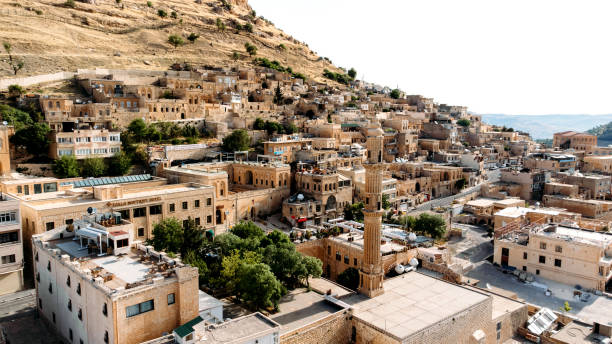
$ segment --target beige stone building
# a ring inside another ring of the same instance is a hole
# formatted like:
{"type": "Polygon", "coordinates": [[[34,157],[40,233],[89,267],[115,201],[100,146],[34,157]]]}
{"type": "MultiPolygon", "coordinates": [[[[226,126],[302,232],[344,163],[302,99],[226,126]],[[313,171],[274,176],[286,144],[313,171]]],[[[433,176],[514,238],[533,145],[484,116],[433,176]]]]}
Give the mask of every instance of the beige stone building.
{"type": "Polygon", "coordinates": [[[276,158],[280,158],[283,163],[290,163],[296,161],[296,153],[312,143],[311,139],[296,137],[298,136],[282,136],[268,141],[263,142],[264,150],[264,154],[276,158]]]}
{"type": "Polygon", "coordinates": [[[192,183],[169,184],[166,179],[152,177],[148,175],[59,181],[66,190],[19,196],[21,203],[21,218],[27,263],[31,262],[31,249],[30,240],[33,235],[40,234],[72,223],[90,210],[99,214],[120,213],[122,218],[131,222],[135,229],[130,234],[133,242],[142,242],[151,238],[154,225],[166,218],[175,218],[184,223],[190,217],[199,225],[215,234],[215,189],[210,186],[192,183]]]}
{"type": "Polygon", "coordinates": [[[591,155],[589,156],[585,156],[583,160],[583,172],[595,172],[605,174],[612,174],[612,155],[597,156],[591,155]]]}
{"type": "Polygon", "coordinates": [[[604,291],[612,278],[612,234],[591,231],[543,222],[539,222],[526,226],[519,226],[516,230],[506,231],[496,236],[495,243],[494,262],[503,266],[512,267],[548,279],[571,285],[579,285],[583,287],[604,291]]]}
{"type": "Polygon", "coordinates": [[[135,344],[158,337],[189,321],[198,315],[198,272],[196,268],[186,266],[179,260],[170,258],[164,253],[154,251],[152,247],[132,242],[134,225],[122,219],[98,221],[93,216],[74,220],[73,223],[33,236],[33,251],[37,310],[46,323],[58,333],[65,341],[75,343],[98,343],[135,344]]]}
{"type": "Polygon", "coordinates": [[[172,182],[189,182],[214,187],[214,213],[216,229],[216,233],[222,232],[242,220],[254,219],[258,216],[262,216],[270,214],[281,208],[282,202],[290,195],[291,174],[289,165],[277,162],[260,163],[252,162],[233,161],[229,162],[190,164],[179,167],[168,167],[163,170],[163,174],[172,182]]]}
{"type": "Polygon", "coordinates": [[[564,132],[556,133],[553,136],[553,147],[558,147],[564,149],[571,148],[576,150],[590,152],[593,148],[597,146],[597,137],[593,135],[583,133],[579,133],[572,131],[568,131],[564,132]]]}
{"type": "Polygon", "coordinates": [[[9,174],[11,171],[11,147],[9,141],[10,136],[14,134],[14,127],[10,126],[2,125],[0,127],[0,174],[4,176],[9,174]]]}
{"type": "Polygon", "coordinates": [[[24,265],[23,242],[23,237],[21,228],[20,207],[20,203],[18,199],[12,196],[5,194],[0,194],[0,295],[16,292],[24,288],[24,280],[23,271],[24,265]]]}

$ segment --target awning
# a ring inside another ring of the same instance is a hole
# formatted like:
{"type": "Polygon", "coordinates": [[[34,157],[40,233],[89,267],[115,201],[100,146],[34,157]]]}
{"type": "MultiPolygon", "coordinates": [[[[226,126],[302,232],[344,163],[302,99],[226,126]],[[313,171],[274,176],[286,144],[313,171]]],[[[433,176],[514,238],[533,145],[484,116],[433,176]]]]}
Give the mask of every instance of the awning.
{"type": "Polygon", "coordinates": [[[84,237],[91,239],[96,240],[101,237],[101,233],[88,229],[85,228],[77,230],[76,235],[83,237],[84,237]]]}

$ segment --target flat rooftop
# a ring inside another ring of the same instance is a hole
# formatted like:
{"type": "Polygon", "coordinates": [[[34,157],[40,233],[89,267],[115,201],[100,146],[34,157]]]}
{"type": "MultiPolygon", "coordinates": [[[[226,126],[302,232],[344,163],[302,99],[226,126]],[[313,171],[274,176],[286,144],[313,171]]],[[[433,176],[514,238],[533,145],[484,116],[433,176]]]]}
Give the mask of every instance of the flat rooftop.
{"type": "Polygon", "coordinates": [[[600,336],[592,333],[593,329],[592,325],[576,321],[573,321],[566,325],[560,330],[550,337],[563,343],[572,344],[595,343],[602,343],[599,339],[600,336]]]}
{"type": "Polygon", "coordinates": [[[393,336],[402,340],[427,328],[445,319],[488,300],[490,296],[416,272],[410,272],[384,281],[385,294],[372,298],[368,298],[362,295],[353,295],[341,300],[354,307],[354,316],[359,319],[387,332],[393,336]]]}
{"type": "Polygon", "coordinates": [[[561,225],[557,225],[555,230],[553,231],[540,230],[537,234],[551,238],[556,238],[562,240],[570,241],[599,246],[607,246],[612,244],[612,234],[608,234],[604,232],[595,232],[593,231],[567,227],[561,225]]]}
{"type": "Polygon", "coordinates": [[[499,201],[499,200],[487,198],[479,198],[474,200],[473,200],[466,203],[467,206],[480,207],[488,207],[493,206],[493,204],[499,201]]]}
{"type": "Polygon", "coordinates": [[[312,291],[308,292],[303,289],[296,289],[281,298],[279,305],[280,311],[269,318],[278,323],[282,326],[281,333],[282,334],[298,329],[310,323],[321,319],[342,310],[343,308],[326,300],[322,295],[312,291]]]}
{"type": "MultiPolygon", "coordinates": [[[[343,233],[337,236],[327,238],[334,241],[363,250],[364,241],[363,234],[357,231],[352,231],[348,233],[343,233]],[[351,241],[348,240],[352,237],[351,241]]],[[[403,245],[390,241],[387,241],[383,244],[381,244],[381,252],[382,254],[395,252],[404,250],[406,247],[403,245]]]]}
{"type": "Polygon", "coordinates": [[[215,344],[228,343],[234,343],[234,341],[249,338],[257,338],[258,334],[263,335],[272,332],[281,326],[260,313],[254,313],[249,315],[244,316],[215,325],[208,325],[203,321],[192,327],[196,333],[195,337],[202,335],[197,343],[215,344]]]}
{"type": "Polygon", "coordinates": [[[537,209],[521,207],[509,207],[498,211],[493,215],[497,215],[507,217],[517,218],[525,215],[532,212],[543,214],[551,215],[555,216],[560,214],[562,212],[560,209],[552,208],[548,209],[544,208],[537,208],[537,209]]]}
{"type": "Polygon", "coordinates": [[[108,255],[98,256],[97,251],[93,253],[88,253],[87,247],[82,248],[78,240],[75,240],[71,237],[62,239],[48,241],[49,247],[61,250],[61,253],[70,256],[72,262],[77,262],[79,270],[90,270],[93,277],[102,277],[104,280],[104,285],[111,289],[127,288],[129,284],[134,284],[154,277],[158,277],[157,273],[162,273],[165,271],[159,269],[159,262],[152,258],[145,257],[144,252],[133,248],[127,254],[119,255],[108,255]]]}

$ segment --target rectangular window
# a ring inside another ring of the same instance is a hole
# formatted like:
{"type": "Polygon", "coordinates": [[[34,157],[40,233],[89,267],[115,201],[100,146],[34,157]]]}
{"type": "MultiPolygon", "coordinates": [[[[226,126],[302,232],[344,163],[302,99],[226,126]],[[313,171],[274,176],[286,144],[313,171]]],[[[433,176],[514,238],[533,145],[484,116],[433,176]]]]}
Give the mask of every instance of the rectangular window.
{"type": "Polygon", "coordinates": [[[154,300],[150,300],[138,304],[126,307],[126,317],[131,317],[154,310],[154,300]]]}
{"type": "Polygon", "coordinates": [[[344,258],[344,262],[345,264],[349,264],[350,260],[349,256],[347,255],[345,255],[344,258]]]}
{"type": "Polygon", "coordinates": [[[121,214],[121,218],[124,219],[129,220],[130,218],[130,210],[128,209],[124,209],[126,210],[119,210],[120,214],[121,214]]]}
{"type": "Polygon", "coordinates": [[[39,194],[42,193],[42,185],[40,184],[34,184],[34,192],[35,194],[39,194]]]}
{"type": "Polygon", "coordinates": [[[207,218],[207,222],[209,225],[212,221],[212,215],[208,215],[207,218]]]}
{"type": "Polygon", "coordinates": [[[18,185],[17,188],[17,193],[21,194],[23,192],[22,190],[22,186],[20,185],[18,185]]]}
{"type": "Polygon", "coordinates": [[[169,294],[168,293],[167,300],[168,305],[176,304],[175,303],[175,294],[173,293],[169,294]]]}
{"type": "Polygon", "coordinates": [[[336,254],[336,259],[337,261],[341,261],[341,255],[339,251],[337,251],[336,254]]]}
{"type": "Polygon", "coordinates": [[[199,208],[200,206],[200,200],[195,200],[194,202],[194,206],[195,208],[199,208]]]}
{"type": "Polygon", "coordinates": [[[546,257],[541,255],[540,257],[539,255],[539,263],[544,264],[546,263],[546,257]]]}
{"type": "Polygon", "coordinates": [[[562,253],[562,246],[557,245],[555,248],[555,252],[560,253],[562,253]]]}
{"type": "Polygon", "coordinates": [[[45,193],[48,192],[53,192],[57,191],[57,183],[47,183],[43,184],[43,189],[45,193]]]}
{"type": "Polygon", "coordinates": [[[212,198],[207,198],[206,204],[207,206],[211,206],[212,204],[212,198]]]}
{"type": "Polygon", "coordinates": [[[16,259],[16,257],[13,253],[12,255],[2,256],[1,259],[1,263],[4,264],[8,264],[15,263],[16,259]]]}
{"type": "Polygon", "coordinates": [[[354,265],[357,266],[358,265],[358,261],[357,258],[354,258],[354,265]]]}
{"type": "Polygon", "coordinates": [[[54,222],[47,222],[46,225],[46,231],[49,231],[54,229],[54,222]]]}
{"type": "Polygon", "coordinates": [[[149,214],[152,215],[158,215],[162,213],[162,206],[160,205],[149,206],[149,214]]]}
{"type": "Polygon", "coordinates": [[[183,210],[187,210],[188,208],[188,202],[182,202],[182,208],[183,210]]]}
{"type": "Polygon", "coordinates": [[[141,217],[145,217],[146,215],[146,208],[144,207],[140,208],[136,208],[133,210],[134,214],[133,216],[134,218],[141,217]]]}
{"type": "Polygon", "coordinates": [[[546,243],[542,242],[540,244],[540,249],[545,250],[546,248],[546,243]]]}
{"type": "Polygon", "coordinates": [[[17,231],[13,231],[15,232],[10,232],[0,233],[0,244],[8,243],[12,242],[16,242],[19,240],[17,231]]]}
{"type": "Polygon", "coordinates": [[[188,226],[189,220],[183,220],[182,225],[183,228],[186,228],[188,226]]]}
{"type": "Polygon", "coordinates": [[[561,267],[562,264],[561,259],[555,259],[554,265],[556,266],[554,267],[561,267]]]}
{"type": "Polygon", "coordinates": [[[126,237],[126,239],[120,239],[116,241],[116,247],[118,248],[127,247],[129,245],[129,241],[126,237]]]}
{"type": "Polygon", "coordinates": [[[195,219],[195,224],[198,226],[200,226],[201,222],[199,217],[198,217],[196,218],[195,219]]]}
{"type": "Polygon", "coordinates": [[[145,233],[144,232],[144,228],[138,228],[138,236],[140,237],[144,237],[145,233]]]}
{"type": "Polygon", "coordinates": [[[175,210],[175,205],[176,204],[172,203],[170,204],[169,205],[169,212],[174,212],[175,210]]]}
{"type": "Polygon", "coordinates": [[[0,223],[11,222],[16,222],[16,212],[3,212],[5,213],[0,213],[0,223]]]}

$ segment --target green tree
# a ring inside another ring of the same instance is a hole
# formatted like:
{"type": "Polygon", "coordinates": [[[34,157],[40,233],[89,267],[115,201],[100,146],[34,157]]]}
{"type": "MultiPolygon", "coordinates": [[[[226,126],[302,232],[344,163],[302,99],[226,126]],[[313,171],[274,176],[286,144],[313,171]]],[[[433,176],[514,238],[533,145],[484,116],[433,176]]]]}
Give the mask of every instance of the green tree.
{"type": "Polygon", "coordinates": [[[427,213],[421,213],[416,220],[415,225],[415,231],[422,233],[427,234],[433,238],[437,239],[442,237],[446,231],[446,223],[443,217],[439,215],[434,215],[427,213]]]}
{"type": "Polygon", "coordinates": [[[204,231],[201,226],[197,225],[194,219],[189,216],[186,223],[183,227],[183,243],[180,252],[183,256],[187,254],[187,252],[193,251],[194,252],[199,252],[206,240],[204,233],[204,231]]]}
{"type": "Polygon", "coordinates": [[[291,242],[290,238],[285,234],[282,232],[278,230],[274,230],[266,235],[266,237],[261,240],[260,245],[260,246],[265,248],[269,245],[277,245],[275,246],[281,245],[290,244],[291,242]]]}
{"type": "Polygon", "coordinates": [[[158,12],[158,16],[162,18],[166,18],[168,15],[166,11],[162,9],[159,9],[158,12]]]}
{"type": "Polygon", "coordinates": [[[153,3],[151,1],[147,1],[147,7],[152,8],[153,7],[153,3]]]}
{"type": "Polygon", "coordinates": [[[13,57],[12,52],[12,45],[8,42],[3,42],[3,47],[9,58],[8,63],[13,71],[15,76],[24,66],[24,62],[13,57]]]}
{"type": "Polygon", "coordinates": [[[309,277],[315,278],[319,278],[322,274],[322,262],[318,258],[310,256],[306,256],[304,255],[302,259],[307,272],[306,279],[307,286],[309,286],[309,277]]]}
{"type": "Polygon", "coordinates": [[[98,157],[88,157],[83,161],[82,166],[82,177],[100,177],[105,175],[107,167],[103,159],[98,157]]]}
{"type": "Polygon", "coordinates": [[[395,99],[399,99],[399,98],[401,94],[400,90],[399,89],[395,89],[391,91],[390,96],[391,98],[395,99]]]}
{"type": "Polygon", "coordinates": [[[280,83],[279,82],[275,90],[274,101],[275,104],[278,105],[282,105],[283,99],[283,95],[282,91],[280,87],[280,83]]]}
{"type": "Polygon", "coordinates": [[[176,253],[180,253],[183,246],[183,230],[182,226],[176,218],[166,218],[154,225],[153,232],[153,237],[150,241],[150,244],[156,249],[154,250],[176,253]]]}
{"type": "Polygon", "coordinates": [[[53,170],[56,176],[60,178],[71,178],[79,176],[79,168],[78,164],[74,155],[63,155],[58,159],[54,161],[53,170]]]}
{"type": "Polygon", "coordinates": [[[245,49],[246,51],[251,57],[256,55],[257,53],[257,47],[247,42],[246,44],[245,42],[245,49]]]}
{"type": "Polygon", "coordinates": [[[67,7],[71,8],[75,8],[76,6],[75,1],[73,0],[65,0],[67,1],[63,4],[67,7]]]}
{"type": "Polygon", "coordinates": [[[25,147],[28,153],[37,156],[46,155],[49,148],[49,141],[48,136],[50,132],[49,126],[45,123],[35,123],[19,130],[10,138],[10,142],[17,146],[25,147]]]}
{"type": "Polygon", "coordinates": [[[277,310],[279,301],[282,294],[282,285],[276,278],[267,265],[262,263],[255,264],[241,264],[237,276],[238,283],[236,289],[240,297],[255,308],[268,308],[273,307],[277,310]]]}
{"type": "Polygon", "coordinates": [[[200,285],[204,283],[208,280],[209,274],[209,270],[207,265],[205,261],[198,256],[195,252],[189,250],[182,258],[183,262],[192,266],[198,268],[199,280],[200,285]]]}
{"type": "Polygon", "coordinates": [[[337,283],[349,289],[353,290],[357,290],[359,283],[360,277],[359,272],[356,268],[350,267],[338,275],[337,279],[337,283]]]}
{"type": "Polygon", "coordinates": [[[125,152],[121,151],[114,155],[111,159],[108,170],[108,174],[114,176],[120,176],[125,175],[129,173],[132,167],[132,160],[125,152]]]}
{"type": "Polygon", "coordinates": [[[216,21],[216,25],[218,29],[218,30],[223,31],[225,31],[226,27],[226,26],[220,18],[217,18],[216,21]]]}
{"type": "Polygon", "coordinates": [[[299,128],[293,124],[291,123],[289,123],[284,125],[284,132],[288,134],[293,134],[299,132],[299,128]]]}
{"type": "Polygon", "coordinates": [[[178,13],[174,11],[172,11],[171,14],[171,18],[176,19],[178,18],[178,13]]]}
{"type": "Polygon", "coordinates": [[[12,107],[4,104],[0,104],[0,115],[2,118],[2,120],[7,122],[14,127],[15,131],[18,131],[24,128],[33,124],[33,121],[30,115],[26,112],[12,107]]]}
{"type": "Polygon", "coordinates": [[[250,33],[253,33],[253,25],[250,23],[246,23],[248,24],[245,24],[243,28],[244,28],[244,30],[250,33]]]}
{"type": "Polygon", "coordinates": [[[346,220],[350,220],[354,221],[363,222],[364,217],[363,212],[364,204],[361,202],[351,204],[347,204],[344,209],[344,219],[346,220]]]}
{"type": "Polygon", "coordinates": [[[179,47],[180,46],[184,45],[184,41],[182,37],[178,35],[174,34],[168,37],[168,42],[172,45],[173,45],[175,49],[179,47]]]}
{"type": "Polygon", "coordinates": [[[256,130],[264,130],[265,128],[265,121],[258,117],[255,121],[253,127],[256,130]]]}
{"type": "Polygon", "coordinates": [[[248,151],[250,144],[250,138],[246,130],[239,129],[234,131],[223,139],[223,144],[222,146],[224,151],[228,152],[243,151],[248,151]]]}
{"type": "Polygon", "coordinates": [[[251,221],[242,221],[231,228],[231,233],[243,239],[252,238],[256,238],[260,240],[265,236],[264,232],[261,228],[251,221]]]}
{"type": "Polygon", "coordinates": [[[389,195],[387,194],[383,194],[382,199],[382,207],[386,210],[387,210],[391,207],[391,203],[389,201],[389,195]]]}
{"type": "Polygon", "coordinates": [[[16,97],[20,96],[25,93],[25,91],[20,85],[16,84],[13,84],[8,86],[8,91],[10,96],[12,97],[16,97]]]}
{"type": "Polygon", "coordinates": [[[221,267],[222,265],[221,276],[226,282],[226,287],[232,290],[235,288],[238,282],[238,272],[240,268],[241,264],[256,264],[261,263],[261,257],[258,253],[251,251],[246,251],[241,253],[239,250],[233,250],[229,255],[225,255],[222,260],[221,267]]]}
{"type": "Polygon", "coordinates": [[[130,134],[133,135],[134,139],[138,142],[143,142],[146,136],[147,132],[147,125],[143,119],[138,118],[134,120],[129,124],[127,129],[130,134]]]}
{"type": "Polygon", "coordinates": [[[235,51],[232,54],[232,58],[234,61],[238,61],[241,57],[239,53],[235,51]]]}
{"type": "Polygon", "coordinates": [[[282,44],[280,44],[277,46],[278,50],[282,51],[286,51],[286,49],[287,49],[285,45],[281,43],[282,44]]]}
{"type": "Polygon", "coordinates": [[[200,37],[199,34],[194,33],[190,33],[190,34],[187,38],[192,44],[195,43],[196,40],[200,37]]]}
{"type": "Polygon", "coordinates": [[[459,125],[463,127],[469,127],[471,123],[470,120],[464,118],[457,120],[457,125],[459,125]]]}
{"type": "Polygon", "coordinates": [[[357,71],[353,68],[351,68],[348,72],[349,77],[354,80],[355,79],[357,75],[357,71]]]}

